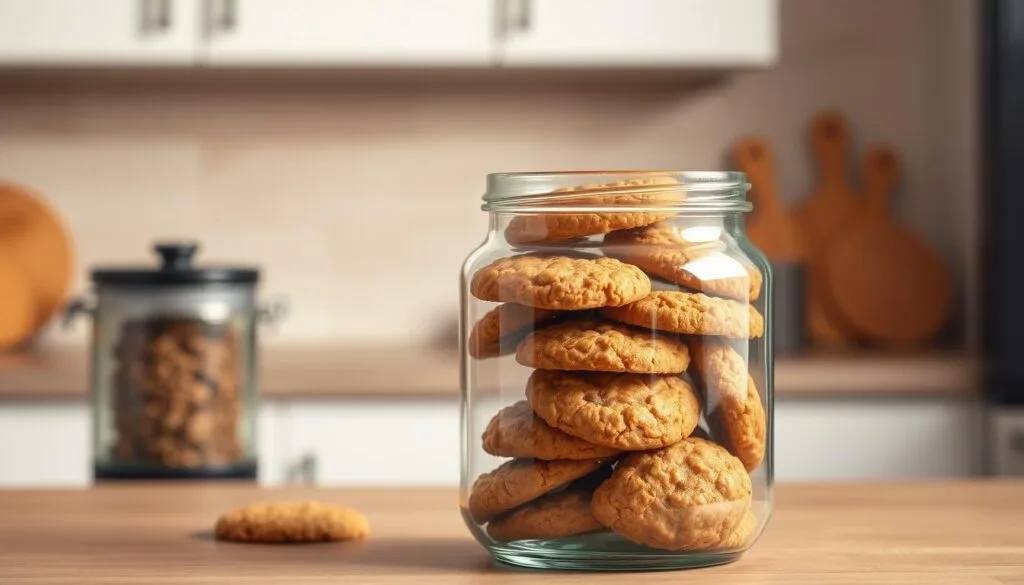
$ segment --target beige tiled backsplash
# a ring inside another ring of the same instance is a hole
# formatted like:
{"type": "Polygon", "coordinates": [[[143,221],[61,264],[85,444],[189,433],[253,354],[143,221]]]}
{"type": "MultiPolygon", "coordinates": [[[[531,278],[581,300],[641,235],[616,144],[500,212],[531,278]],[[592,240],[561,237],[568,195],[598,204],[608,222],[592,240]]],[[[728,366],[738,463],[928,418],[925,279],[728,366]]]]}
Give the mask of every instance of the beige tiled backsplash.
{"type": "MultiPolygon", "coordinates": [[[[76,289],[83,289],[87,268],[97,263],[149,262],[149,246],[156,238],[189,237],[202,242],[201,260],[258,263],[265,269],[264,294],[284,294],[292,300],[292,314],[269,342],[335,341],[419,343],[435,337],[458,308],[457,275],[461,259],[483,238],[487,219],[478,207],[486,173],[495,171],[600,168],[722,169],[727,148],[739,136],[753,132],[767,136],[776,147],[780,193],[794,201],[812,189],[813,173],[806,145],[806,120],[820,107],[837,106],[849,114],[857,146],[868,140],[890,142],[904,153],[905,178],[897,207],[901,215],[935,243],[959,273],[966,260],[960,222],[937,202],[964,208],[964,194],[937,171],[934,120],[947,114],[925,106],[936,87],[954,82],[935,73],[935,43],[924,15],[926,2],[842,2],[853,21],[847,36],[876,37],[873,43],[835,41],[814,35],[814,1],[784,3],[782,65],[772,71],[738,74],[699,88],[660,83],[605,82],[575,85],[499,84],[469,81],[447,82],[301,82],[297,87],[206,85],[160,81],[157,85],[84,83],[68,88],[0,87],[0,177],[36,188],[63,213],[74,235],[79,260],[76,289]]],[[[81,343],[86,329],[82,323],[70,333],[48,332],[53,343],[81,343]]]]}

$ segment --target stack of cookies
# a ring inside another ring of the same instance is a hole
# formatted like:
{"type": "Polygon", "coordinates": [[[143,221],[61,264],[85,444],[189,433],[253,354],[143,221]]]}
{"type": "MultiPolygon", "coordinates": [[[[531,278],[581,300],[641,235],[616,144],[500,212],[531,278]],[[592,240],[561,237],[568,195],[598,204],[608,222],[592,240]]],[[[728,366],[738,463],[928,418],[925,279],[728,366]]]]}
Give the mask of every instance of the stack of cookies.
{"type": "MultiPolygon", "coordinates": [[[[469,292],[479,300],[501,303],[472,326],[466,350],[475,361],[514,353],[517,362],[533,369],[522,399],[496,413],[482,434],[483,451],[510,460],[476,479],[467,502],[468,514],[496,540],[553,539],[610,530],[634,542],[661,550],[736,550],[748,543],[758,523],[751,510],[752,486],[749,473],[760,465],[765,455],[765,412],[755,380],[748,372],[746,344],[764,334],[764,318],[752,305],[762,286],[762,274],[745,260],[725,255],[723,241],[692,242],[684,238],[681,223],[661,213],[542,214],[515,217],[504,232],[510,243],[549,249],[500,259],[473,272],[469,292]],[[558,241],[605,233],[601,256],[558,251],[558,241]],[[700,428],[703,413],[708,429],[700,428]]],[[[583,202],[638,204],[650,198],[679,197],[679,189],[663,189],[667,179],[579,187],[583,202]]]]}

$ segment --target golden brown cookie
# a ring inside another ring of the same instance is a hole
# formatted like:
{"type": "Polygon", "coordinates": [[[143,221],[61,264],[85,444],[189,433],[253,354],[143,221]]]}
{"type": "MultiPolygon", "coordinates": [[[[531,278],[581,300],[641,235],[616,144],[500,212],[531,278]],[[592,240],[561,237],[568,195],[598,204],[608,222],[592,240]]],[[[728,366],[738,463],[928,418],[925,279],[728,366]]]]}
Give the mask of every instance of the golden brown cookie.
{"type": "MultiPolygon", "coordinates": [[[[518,215],[511,220],[505,231],[506,240],[513,244],[523,244],[558,241],[646,225],[672,214],[656,210],[647,211],[576,213],[541,213],[530,215],[518,215]]],[[[671,205],[680,202],[683,197],[682,191],[670,188],[678,182],[670,177],[656,176],[647,178],[602,184],[590,184],[553,190],[552,195],[560,195],[551,205],[572,206],[576,207],[585,206],[655,206],[660,204],[671,205]]]]}
{"type": "Polygon", "coordinates": [[[690,435],[696,426],[700,415],[699,402],[690,385],[676,376],[646,376],[629,374],[535,370],[527,384],[527,397],[534,411],[550,425],[589,442],[623,450],[654,449],[675,443],[690,435]]]}
{"type": "Polygon", "coordinates": [[[565,490],[554,494],[549,494],[495,518],[488,523],[487,532],[493,539],[505,542],[528,539],[543,539],[562,538],[585,533],[603,530],[604,526],[596,520],[591,509],[591,492],[576,490],[565,490]]]}
{"type": "Polygon", "coordinates": [[[228,512],[219,518],[215,527],[215,534],[218,539],[245,542],[311,542],[349,540],[368,536],[370,529],[368,521],[362,513],[351,508],[318,502],[307,501],[303,502],[270,502],[256,503],[228,512]]]}
{"type": "Polygon", "coordinates": [[[650,280],[639,268],[606,257],[580,258],[529,254],[500,259],[474,273],[470,286],[471,293],[482,300],[514,302],[532,307],[555,310],[576,310],[623,305],[645,297],[651,290],[650,280]]]}
{"type": "Polygon", "coordinates": [[[557,311],[535,308],[513,303],[505,303],[485,314],[472,328],[467,343],[467,348],[470,356],[479,359],[495,357],[513,352],[521,338],[535,326],[557,315],[557,311]]]}
{"type": "Polygon", "coordinates": [[[730,550],[743,548],[749,542],[755,531],[757,526],[757,522],[753,512],[748,509],[734,531],[715,548],[722,550],[730,550]]]}
{"type": "Polygon", "coordinates": [[[646,373],[682,373],[689,365],[689,353],[687,347],[675,338],[649,331],[644,331],[616,323],[584,319],[563,322],[529,334],[521,343],[516,352],[516,360],[521,364],[535,368],[551,370],[592,371],[646,373]]]}
{"type": "Polygon", "coordinates": [[[689,438],[663,449],[631,454],[618,464],[611,478],[598,487],[593,497],[592,506],[595,517],[603,524],[628,539],[655,548],[669,550],[704,550],[717,547],[734,533],[749,508],[752,492],[751,481],[741,462],[722,447],[703,439],[689,438]]]}
{"type": "Polygon", "coordinates": [[[599,468],[605,462],[601,460],[574,460],[536,461],[529,459],[514,459],[504,463],[494,470],[483,474],[474,482],[468,501],[468,508],[471,515],[477,522],[483,523],[497,515],[535,499],[599,468]]]}
{"type": "Polygon", "coordinates": [[[710,338],[692,341],[693,360],[694,366],[705,387],[705,404],[708,414],[708,421],[714,433],[728,450],[740,459],[747,470],[751,471],[759,466],[764,458],[766,441],[766,418],[764,408],[752,377],[748,373],[746,363],[742,356],[723,340],[710,338]]]}
{"type": "Polygon", "coordinates": [[[724,244],[718,241],[708,242],[687,242],[680,234],[676,226],[666,220],[635,229],[615,231],[606,235],[604,239],[606,254],[635,265],[652,275],[710,295],[726,297],[742,300],[756,300],[759,296],[764,276],[751,263],[734,258],[722,252],[724,244]]]}
{"type": "Polygon", "coordinates": [[[600,311],[603,316],[631,325],[693,335],[706,335],[736,338],[760,338],[764,332],[764,320],[754,307],[732,300],[712,297],[699,293],[668,291],[655,292],[643,299],[625,306],[604,308],[600,311]]]}
{"type": "Polygon", "coordinates": [[[570,459],[577,460],[597,459],[617,455],[619,451],[612,448],[593,444],[552,427],[534,413],[528,402],[523,400],[501,410],[492,419],[482,435],[483,451],[496,456],[507,457],[531,457],[544,460],[570,459]]]}

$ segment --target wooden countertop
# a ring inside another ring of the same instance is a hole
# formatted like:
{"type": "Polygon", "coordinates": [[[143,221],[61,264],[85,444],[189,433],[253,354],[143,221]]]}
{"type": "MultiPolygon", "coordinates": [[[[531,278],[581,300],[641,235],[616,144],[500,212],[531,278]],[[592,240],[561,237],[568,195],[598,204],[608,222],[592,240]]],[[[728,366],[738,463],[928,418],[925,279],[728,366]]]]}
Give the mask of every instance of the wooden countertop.
{"type": "MultiPolygon", "coordinates": [[[[262,353],[261,384],[263,396],[272,398],[385,397],[418,398],[455,398],[458,394],[458,355],[451,350],[412,347],[317,345],[308,347],[266,348],[262,353]]],[[[944,351],[913,354],[856,353],[852,354],[812,354],[796,357],[781,357],[776,360],[776,395],[781,396],[969,396],[979,388],[980,359],[967,353],[944,351]]],[[[0,399],[79,398],[86,396],[88,384],[87,352],[80,348],[43,351],[26,355],[0,355],[0,399]]]]}
{"type": "MultiPolygon", "coordinates": [[[[455,489],[260,490],[254,487],[192,484],[112,485],[77,491],[0,491],[0,583],[221,583],[424,583],[453,584],[524,583],[621,583],[632,578],[613,574],[582,575],[518,570],[494,565],[461,523],[455,489]],[[306,545],[245,545],[213,541],[208,532],[219,513],[242,503],[269,498],[312,498],[354,505],[368,514],[373,535],[364,542],[306,545]]],[[[814,584],[1024,584],[1024,482],[973,481],[952,483],[779,486],[776,511],[760,541],[735,564],[693,571],[643,574],[643,583],[814,584]]]]}

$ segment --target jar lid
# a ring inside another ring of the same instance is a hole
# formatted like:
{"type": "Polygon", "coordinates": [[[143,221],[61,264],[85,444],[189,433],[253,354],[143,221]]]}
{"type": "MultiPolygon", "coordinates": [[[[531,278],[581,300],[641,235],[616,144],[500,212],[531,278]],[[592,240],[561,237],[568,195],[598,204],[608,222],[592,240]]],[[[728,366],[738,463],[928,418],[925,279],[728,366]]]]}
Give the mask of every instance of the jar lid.
{"type": "Polygon", "coordinates": [[[152,249],[161,257],[160,267],[95,268],[90,272],[93,283],[102,284],[162,285],[208,284],[256,284],[259,279],[259,270],[254,267],[239,266],[209,267],[193,267],[192,260],[199,248],[196,242],[157,242],[152,249]]]}

